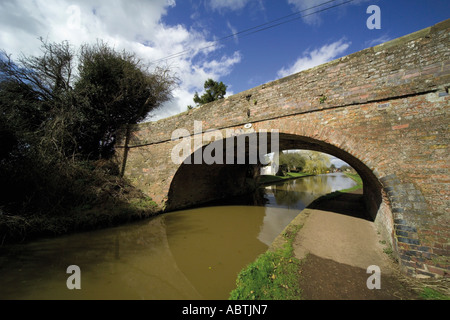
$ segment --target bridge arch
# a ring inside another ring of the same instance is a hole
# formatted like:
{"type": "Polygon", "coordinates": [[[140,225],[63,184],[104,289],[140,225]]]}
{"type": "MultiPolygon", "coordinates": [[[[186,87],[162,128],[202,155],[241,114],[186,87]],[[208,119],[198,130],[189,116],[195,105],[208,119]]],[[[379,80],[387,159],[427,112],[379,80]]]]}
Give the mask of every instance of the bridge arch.
{"type": "MultiPolygon", "coordinates": [[[[244,133],[246,137],[245,154],[245,163],[237,164],[237,158],[238,154],[236,137],[227,138],[205,144],[187,157],[188,161],[180,164],[170,184],[166,206],[167,211],[198,205],[215,200],[251,193],[257,186],[257,179],[261,162],[256,163],[251,161],[249,154],[251,142],[256,144],[257,153],[260,154],[259,149],[262,140],[267,140],[267,146],[261,154],[265,154],[269,150],[273,151],[271,144],[271,136],[267,139],[260,139],[260,133],[244,133]],[[204,161],[195,163],[194,158],[201,159],[207,147],[211,149],[222,149],[223,159],[220,163],[208,164],[204,161]],[[226,153],[231,151],[226,149],[230,139],[234,140],[232,149],[234,161],[227,164],[226,153]]],[[[355,156],[356,150],[350,150],[346,151],[333,144],[305,136],[281,132],[277,133],[279,151],[294,149],[299,149],[317,151],[332,155],[344,161],[354,168],[362,178],[363,184],[363,197],[366,208],[371,220],[375,222],[385,239],[393,245],[393,217],[389,197],[384,190],[381,182],[374,171],[366,164],[355,156]]]]}

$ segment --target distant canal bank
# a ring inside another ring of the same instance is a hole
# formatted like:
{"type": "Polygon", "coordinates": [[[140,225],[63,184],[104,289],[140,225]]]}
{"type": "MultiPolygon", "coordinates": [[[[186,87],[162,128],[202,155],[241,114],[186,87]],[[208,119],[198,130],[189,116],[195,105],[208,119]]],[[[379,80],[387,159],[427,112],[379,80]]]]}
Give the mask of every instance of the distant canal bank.
{"type": "Polygon", "coordinates": [[[230,291],[234,289],[237,274],[260,254],[266,251],[276,237],[306,206],[319,197],[337,190],[350,188],[357,183],[343,174],[330,174],[301,178],[261,187],[254,199],[264,199],[253,205],[224,205],[172,212],[119,227],[70,235],[52,239],[43,239],[24,244],[0,247],[0,288],[0,299],[228,299],[230,291]],[[81,271],[81,290],[69,290],[66,285],[67,276],[66,270],[69,265],[78,265],[81,271]]]}

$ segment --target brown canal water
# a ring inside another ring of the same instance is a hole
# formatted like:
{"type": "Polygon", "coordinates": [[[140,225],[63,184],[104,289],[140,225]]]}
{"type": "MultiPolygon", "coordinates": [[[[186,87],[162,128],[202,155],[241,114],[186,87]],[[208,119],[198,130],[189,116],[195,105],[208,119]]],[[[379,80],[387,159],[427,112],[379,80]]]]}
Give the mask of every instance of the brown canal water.
{"type": "Polygon", "coordinates": [[[349,188],[355,185],[354,181],[342,174],[337,173],[297,179],[261,188],[253,195],[211,206],[168,213],[143,221],[114,228],[76,234],[50,239],[45,239],[23,244],[0,247],[0,299],[164,299],[168,300],[189,299],[228,299],[230,291],[234,289],[237,275],[241,269],[266,250],[279,233],[309,204],[321,195],[337,190],[349,188]],[[72,265],[79,266],[79,282],[81,289],[68,289],[67,283],[69,276],[72,284],[72,273],[67,273],[67,268],[72,265]]]}

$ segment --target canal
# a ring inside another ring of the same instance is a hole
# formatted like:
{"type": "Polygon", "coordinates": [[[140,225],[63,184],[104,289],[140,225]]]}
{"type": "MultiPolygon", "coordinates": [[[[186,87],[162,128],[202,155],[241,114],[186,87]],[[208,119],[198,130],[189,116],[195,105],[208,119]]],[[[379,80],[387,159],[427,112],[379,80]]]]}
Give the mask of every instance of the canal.
{"type": "Polygon", "coordinates": [[[291,180],[269,186],[263,186],[252,195],[230,201],[199,208],[168,213],[151,219],[113,228],[76,234],[50,239],[37,240],[30,243],[5,246],[0,248],[0,299],[214,299],[227,299],[231,290],[235,289],[235,282],[238,272],[267,249],[279,233],[311,202],[322,195],[354,186],[355,182],[340,172],[291,180]],[[71,274],[66,272],[71,264],[79,267],[81,289],[68,290],[67,281],[71,274]]]}

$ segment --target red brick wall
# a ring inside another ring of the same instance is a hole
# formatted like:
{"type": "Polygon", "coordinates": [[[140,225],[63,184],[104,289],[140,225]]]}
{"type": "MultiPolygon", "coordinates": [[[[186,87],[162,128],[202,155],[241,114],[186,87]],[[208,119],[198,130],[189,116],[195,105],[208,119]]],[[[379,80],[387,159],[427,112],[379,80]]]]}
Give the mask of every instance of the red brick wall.
{"type": "MultiPolygon", "coordinates": [[[[130,130],[124,174],[163,206],[168,197],[172,180],[179,167],[171,162],[170,154],[177,141],[170,141],[173,130],[183,127],[193,133],[194,120],[202,121],[203,130],[218,129],[224,132],[226,128],[243,129],[244,123],[253,123],[252,130],[267,129],[279,129],[281,147],[303,148],[323,151],[336,156],[352,165],[363,176],[366,202],[371,206],[373,217],[384,233],[390,238],[401,265],[407,273],[429,276],[449,274],[449,182],[449,123],[450,49],[450,19],[434,26],[418,32],[267,84],[158,122],[135,125],[130,130]]],[[[118,147],[119,158],[125,149],[118,147]]]]}

